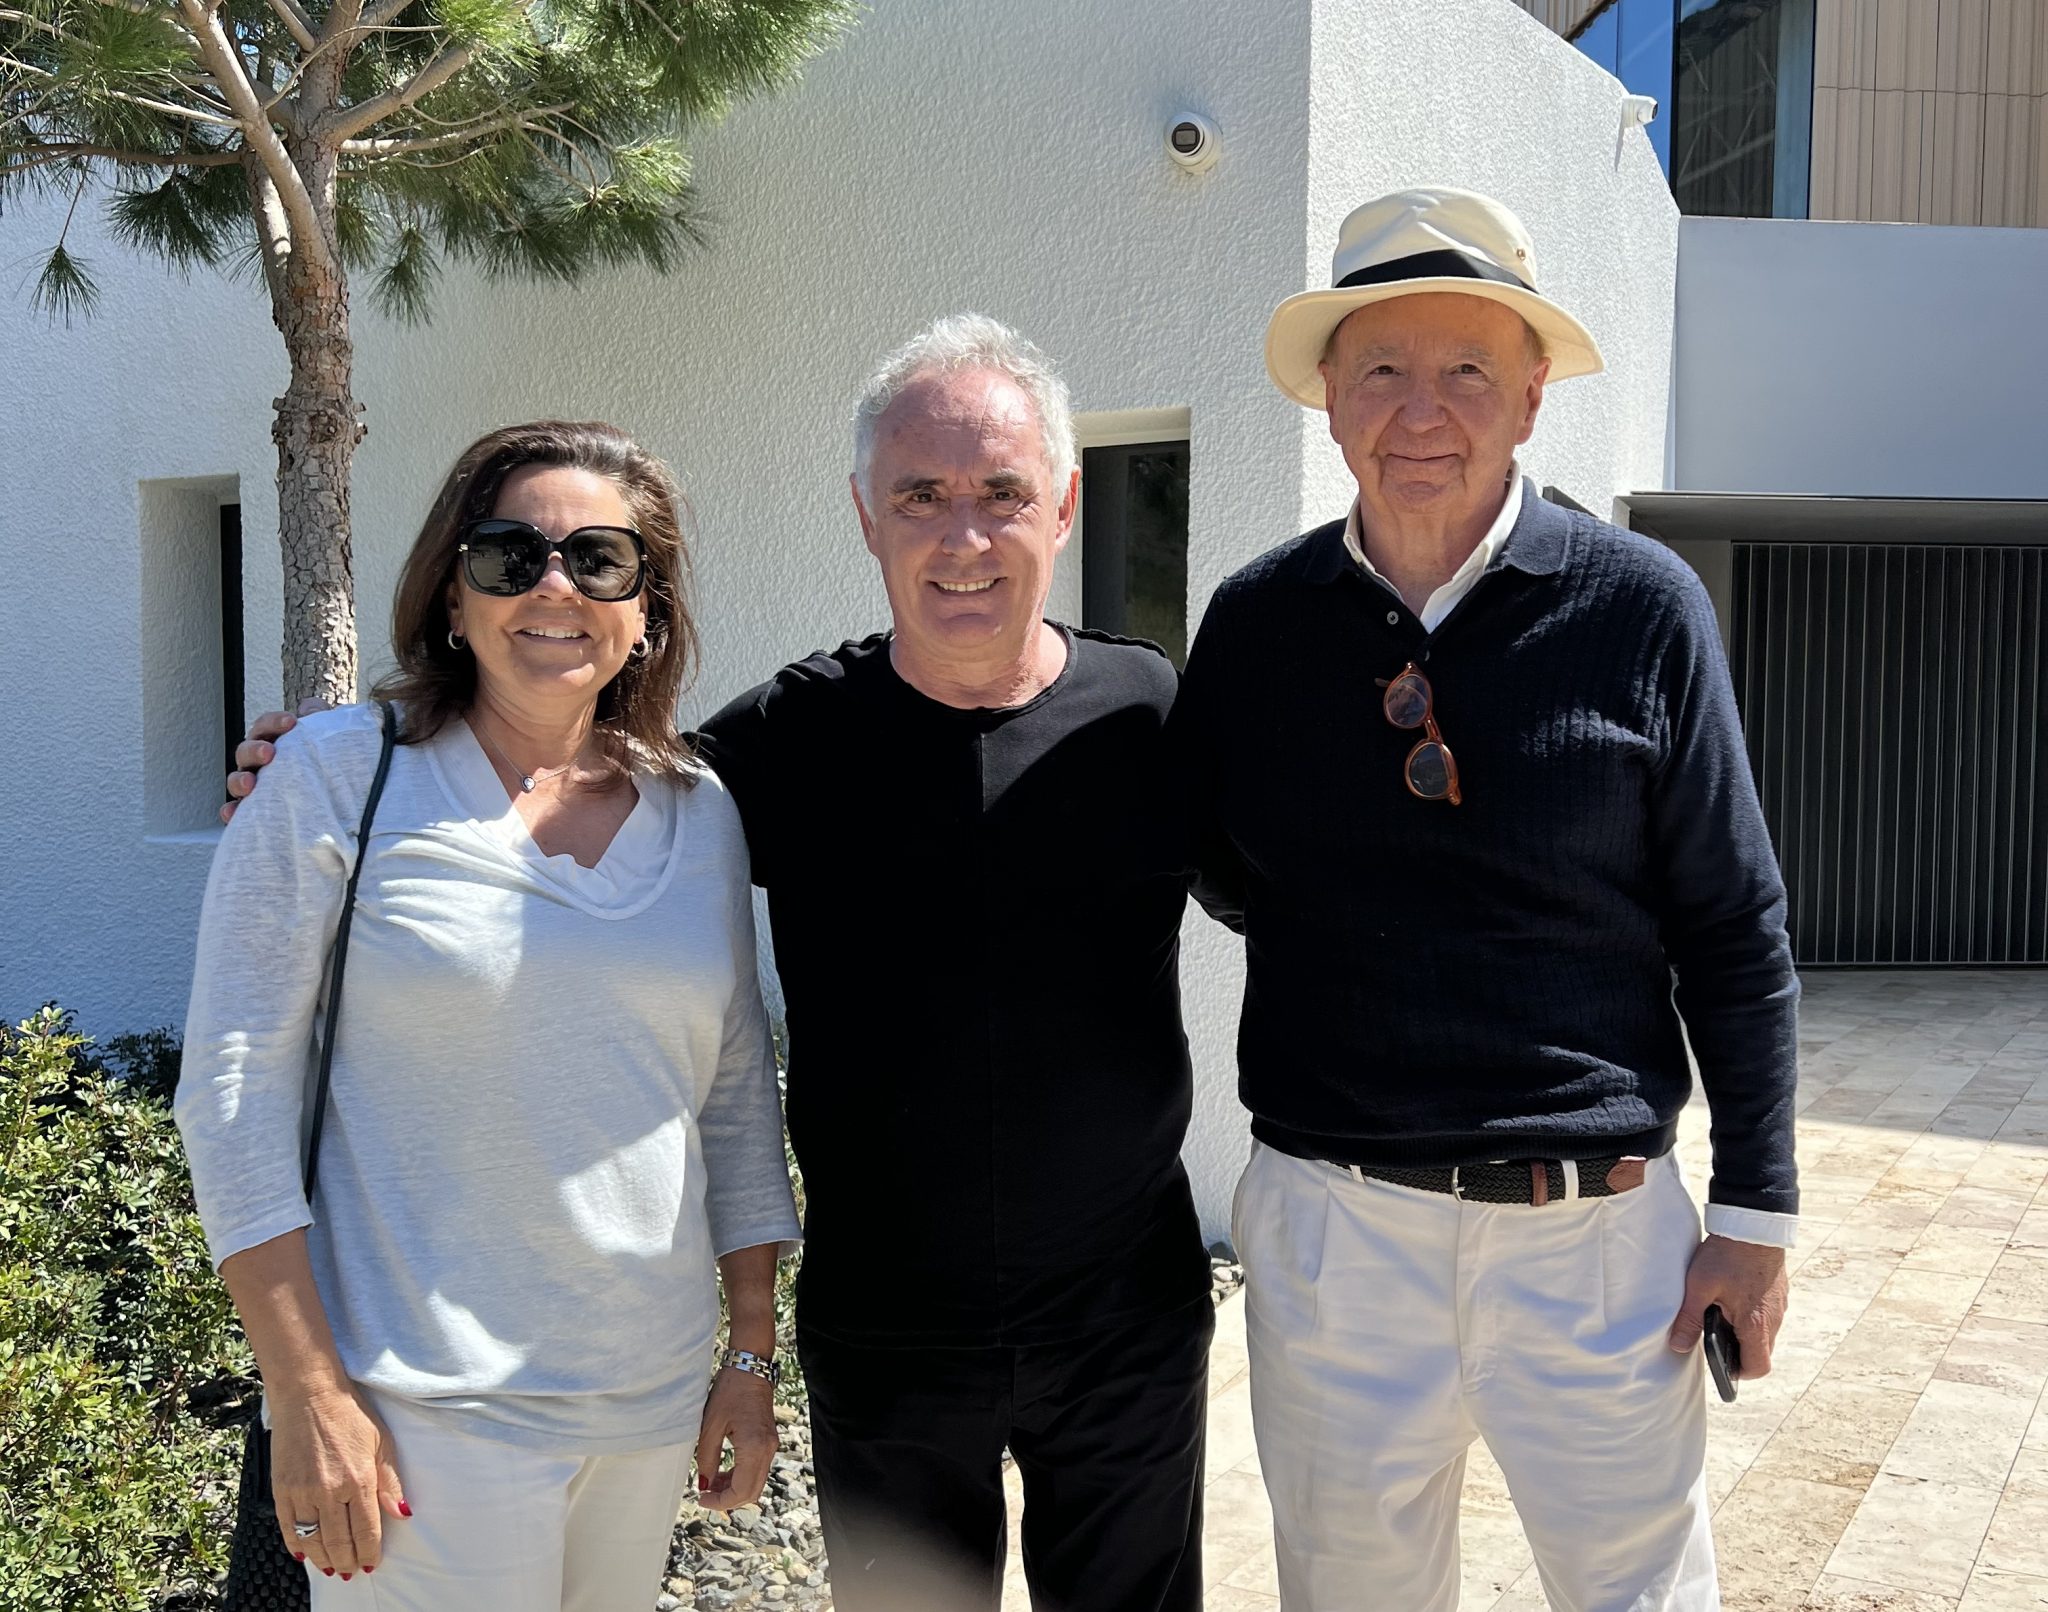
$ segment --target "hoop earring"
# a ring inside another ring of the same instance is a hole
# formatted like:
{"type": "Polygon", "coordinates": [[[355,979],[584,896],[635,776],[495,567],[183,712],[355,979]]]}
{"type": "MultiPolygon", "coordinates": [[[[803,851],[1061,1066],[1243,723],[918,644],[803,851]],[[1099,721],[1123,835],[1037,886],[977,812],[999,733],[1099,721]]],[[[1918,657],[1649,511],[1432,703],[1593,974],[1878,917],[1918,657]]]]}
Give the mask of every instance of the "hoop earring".
{"type": "Polygon", "coordinates": [[[650,653],[650,647],[647,639],[643,638],[635,643],[629,651],[629,657],[637,661],[646,659],[650,653]]]}
{"type": "Polygon", "coordinates": [[[460,651],[466,648],[466,639],[458,635],[451,629],[446,636],[449,647],[453,650],[460,651]]]}

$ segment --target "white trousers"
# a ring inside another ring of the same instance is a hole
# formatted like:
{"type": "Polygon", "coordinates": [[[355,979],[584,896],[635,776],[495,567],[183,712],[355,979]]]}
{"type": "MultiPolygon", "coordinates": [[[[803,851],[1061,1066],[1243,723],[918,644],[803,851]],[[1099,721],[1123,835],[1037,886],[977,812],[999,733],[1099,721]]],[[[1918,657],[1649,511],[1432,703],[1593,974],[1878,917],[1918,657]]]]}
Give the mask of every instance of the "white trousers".
{"type": "Polygon", "coordinates": [[[1670,1158],[1652,1161],[1644,1185],[1610,1197],[1530,1205],[1484,1205],[1374,1181],[1255,1145],[1233,1209],[1235,1245],[1245,1266],[1252,1405],[1259,1457],[1273,1508],[1282,1612],[1453,1612],[1460,1592],[1459,1505],[1468,1447],[1483,1437],[1505,1474],[1551,1606],[1559,1612],[1714,1612],[1719,1603],[1704,1482],[1705,1412],[1699,1355],[1676,1356],[1665,1341],[1699,1237],[1699,1217],[1670,1158]]]}
{"type": "Polygon", "coordinates": [[[659,1593],[672,1531],[690,1481],[694,1442],[620,1454],[577,1456],[537,1452],[470,1434],[391,1395],[373,1396],[393,1435],[397,1469],[413,1517],[383,1521],[383,1558],[372,1575],[356,1574],[348,1582],[311,1572],[312,1612],[646,1612],[659,1593]]]}

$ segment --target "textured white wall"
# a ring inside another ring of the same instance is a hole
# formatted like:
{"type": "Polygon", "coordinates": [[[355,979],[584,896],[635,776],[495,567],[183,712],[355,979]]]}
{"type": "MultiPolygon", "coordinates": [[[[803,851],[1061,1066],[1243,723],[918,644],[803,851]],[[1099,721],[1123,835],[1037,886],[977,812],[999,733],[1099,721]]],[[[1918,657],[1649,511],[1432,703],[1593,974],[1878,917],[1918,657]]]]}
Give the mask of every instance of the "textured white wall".
{"type": "MultiPolygon", "coordinates": [[[[621,275],[576,288],[485,286],[451,272],[427,331],[394,329],[358,307],[358,385],[371,431],[357,458],[354,523],[366,667],[381,667],[391,583],[428,497],[459,447],[489,426],[550,411],[613,417],[679,466],[695,508],[705,668],[691,711],[707,710],[790,658],[884,624],[886,602],[847,502],[846,404],[874,358],[936,313],[974,306],[1018,325],[1062,363],[1081,412],[1184,408],[1192,423],[1191,616],[1228,570],[1344,504],[1319,427],[1264,379],[1261,338],[1273,302],[1326,276],[1334,225],[1349,205],[1393,184],[1433,177],[1495,189],[1529,217],[1552,285],[1594,324],[1620,374],[1561,390],[1528,464],[1595,507],[1619,489],[1660,484],[1669,282],[1670,205],[1638,135],[1615,163],[1619,89],[1506,0],[1221,6],[1192,0],[1043,0],[1001,9],[902,1],[875,10],[796,92],[750,106],[698,148],[711,245],[676,276],[621,275]],[[1167,121],[1200,110],[1222,130],[1223,161],[1201,178],[1177,172],[1160,149],[1167,121]]],[[[110,285],[106,311],[69,332],[34,319],[11,293],[0,311],[0,549],[13,587],[0,594],[0,673],[18,738],[0,800],[0,1012],[59,996],[101,1033],[180,1017],[208,844],[149,840],[144,823],[143,715],[142,613],[177,606],[140,588],[138,481],[239,476],[244,498],[252,710],[276,700],[279,578],[267,409],[283,371],[274,333],[252,292],[201,276],[184,287],[87,230],[80,244],[110,285]]],[[[1239,979],[1238,945],[1195,915],[1185,979],[1201,1106],[1188,1154],[1209,1231],[1220,1234],[1245,1134],[1231,1064],[1239,979]]],[[[0,226],[10,257],[28,253],[56,220],[24,207],[0,226]]]]}
{"type": "Polygon", "coordinates": [[[1698,491],[1837,495],[2040,499],[2048,496],[2039,377],[2048,372],[2048,321],[2041,310],[2048,281],[2048,230],[1701,218],[1685,220],[1681,233],[1674,412],[1677,451],[1673,487],[1698,491]]]}
{"type": "MultiPolygon", "coordinates": [[[[157,835],[145,782],[145,700],[155,701],[157,727],[189,718],[191,701],[218,701],[217,684],[174,696],[147,678],[146,649],[163,648],[157,671],[196,652],[184,613],[215,584],[165,586],[146,575],[138,533],[145,519],[179,520],[167,488],[144,492],[142,481],[238,476],[251,502],[246,540],[257,561],[250,583],[250,643],[276,645],[281,584],[276,545],[267,403],[284,385],[284,360],[262,304],[244,288],[203,273],[184,283],[160,266],[137,263],[84,219],[70,241],[103,280],[102,314],[69,330],[28,313],[24,269],[55,235],[62,212],[10,205],[0,231],[0,499],[0,678],[9,760],[0,770],[0,1012],[15,1017],[52,996],[79,1009],[94,1030],[109,1034],[181,1017],[189,981],[191,937],[211,846],[157,835]]],[[[274,648],[252,662],[251,698],[274,704],[281,678],[274,648]]]]}

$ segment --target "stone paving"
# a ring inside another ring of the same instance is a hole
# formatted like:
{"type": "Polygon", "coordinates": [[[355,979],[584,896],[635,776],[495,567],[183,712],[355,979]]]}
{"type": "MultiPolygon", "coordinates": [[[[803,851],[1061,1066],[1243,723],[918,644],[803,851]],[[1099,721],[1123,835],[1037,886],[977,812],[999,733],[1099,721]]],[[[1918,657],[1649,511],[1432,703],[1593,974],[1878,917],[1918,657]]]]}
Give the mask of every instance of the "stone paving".
{"type": "MultiPolygon", "coordinates": [[[[1710,1402],[1709,1467],[1725,1606],[1732,1612],[2048,1612],[2048,1078],[2048,974],[2037,972],[1819,973],[1808,978],[1801,1027],[1802,1239],[1794,1254],[1792,1304],[1771,1377],[1745,1384],[1735,1406],[1710,1402]]],[[[1267,1506],[1251,1436],[1241,1296],[1223,1306],[1212,1363],[1205,1557],[1208,1612],[1273,1612],[1278,1607],[1267,1506]]],[[[1474,1448],[1463,1498],[1463,1612],[1540,1612],[1545,1603],[1500,1473],[1481,1445],[1474,1448]]],[[[1695,1101],[1683,1128],[1679,1154],[1697,1196],[1705,1195],[1706,1109],[1695,1101]]],[[[1004,1608],[1029,1608],[1014,1558],[1004,1608]]]]}

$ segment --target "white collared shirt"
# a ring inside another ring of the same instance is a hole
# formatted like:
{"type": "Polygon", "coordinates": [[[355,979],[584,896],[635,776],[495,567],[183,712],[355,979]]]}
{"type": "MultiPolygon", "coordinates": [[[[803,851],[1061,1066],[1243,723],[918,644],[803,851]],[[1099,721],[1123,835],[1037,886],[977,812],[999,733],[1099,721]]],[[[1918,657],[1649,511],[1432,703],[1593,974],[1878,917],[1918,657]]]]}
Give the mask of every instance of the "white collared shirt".
{"type": "MultiPolygon", "coordinates": [[[[1502,506],[1480,541],[1450,578],[1432,592],[1417,615],[1426,632],[1433,632],[1469,592],[1503,547],[1521,515],[1525,493],[1519,462],[1512,464],[1502,506]]],[[[1707,1234],[1761,1245],[1789,1248],[1795,1245],[1798,1216],[1711,1203],[1705,1206],[1704,1225],[1707,1234]]],[[[1347,550],[1368,576],[1398,595],[1399,591],[1369,560],[1363,545],[1359,502],[1355,499],[1346,519],[1344,539],[1347,550]]]]}
{"type": "MultiPolygon", "coordinates": [[[[1521,514],[1524,492],[1519,463],[1511,464],[1503,505],[1476,547],[1450,578],[1433,591],[1418,614],[1425,631],[1433,632],[1470,590],[1506,542],[1521,514]]],[[[1364,549],[1359,502],[1355,499],[1346,520],[1344,539],[1348,552],[1367,574],[1398,594],[1399,590],[1372,564],[1364,549]]]]}

